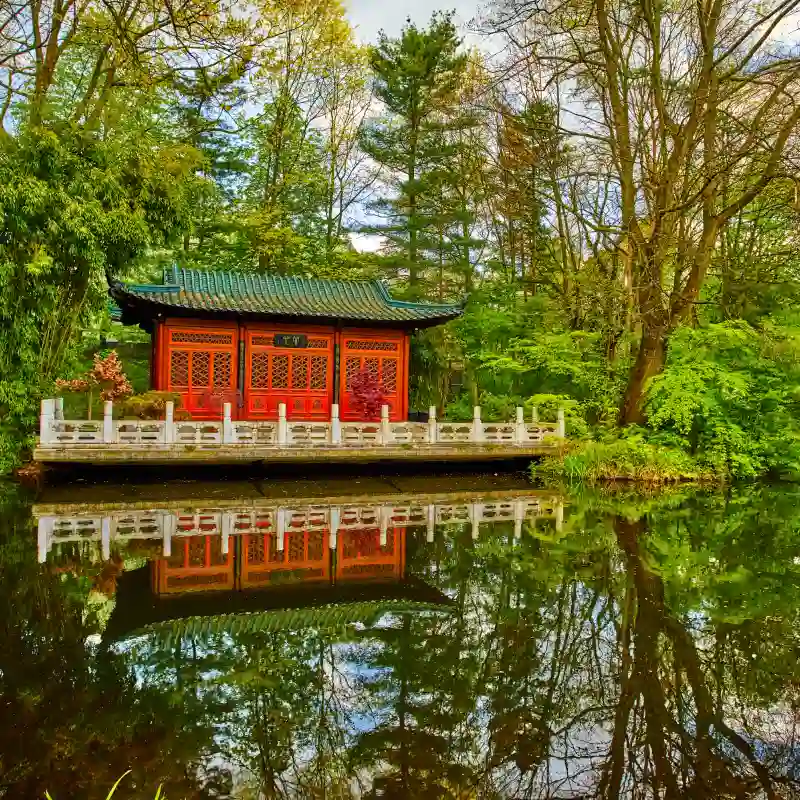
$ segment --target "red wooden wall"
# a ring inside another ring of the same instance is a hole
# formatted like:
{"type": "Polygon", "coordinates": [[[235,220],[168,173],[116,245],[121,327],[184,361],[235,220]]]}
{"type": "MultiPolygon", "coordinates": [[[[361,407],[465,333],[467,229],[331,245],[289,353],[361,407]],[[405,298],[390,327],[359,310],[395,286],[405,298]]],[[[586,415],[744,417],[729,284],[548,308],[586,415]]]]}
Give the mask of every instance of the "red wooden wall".
{"type": "Polygon", "coordinates": [[[355,421],[360,417],[352,404],[350,394],[352,378],[362,369],[366,369],[380,381],[386,390],[391,420],[406,420],[408,412],[408,375],[409,335],[401,331],[346,329],[338,331],[331,327],[299,325],[241,325],[200,320],[167,319],[156,326],[154,341],[155,364],[152,371],[155,389],[180,393],[185,409],[196,419],[220,419],[224,402],[231,402],[234,419],[277,419],[279,403],[286,403],[288,419],[328,421],[334,396],[335,352],[338,344],[340,365],[338,374],[340,415],[342,420],[355,421]],[[275,346],[275,334],[305,334],[308,347],[298,348],[275,346]],[[238,394],[239,342],[244,346],[244,374],[242,396],[238,394]]]}

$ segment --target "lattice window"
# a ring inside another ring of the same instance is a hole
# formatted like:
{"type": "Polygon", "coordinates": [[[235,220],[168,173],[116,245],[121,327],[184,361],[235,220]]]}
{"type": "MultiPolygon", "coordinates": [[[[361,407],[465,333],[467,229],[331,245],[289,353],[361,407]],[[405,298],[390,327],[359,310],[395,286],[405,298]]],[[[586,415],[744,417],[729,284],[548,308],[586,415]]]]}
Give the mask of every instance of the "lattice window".
{"type": "Polygon", "coordinates": [[[397,391],[397,361],[393,359],[383,359],[381,366],[381,380],[385,393],[392,394],[397,391]]]}
{"type": "Polygon", "coordinates": [[[188,553],[188,566],[205,566],[206,552],[206,544],[205,537],[191,537],[189,542],[188,553]]]}
{"type": "Polygon", "coordinates": [[[174,331],[170,334],[172,342],[189,343],[224,344],[232,344],[232,334],[186,332],[174,331]]]}
{"type": "Polygon", "coordinates": [[[269,386],[268,377],[269,379],[269,354],[262,352],[253,352],[251,359],[251,386],[255,389],[267,389],[269,386]]]}
{"type": "Polygon", "coordinates": [[[379,360],[376,358],[364,358],[364,367],[371,378],[377,381],[379,378],[379,360]]]}
{"type": "Polygon", "coordinates": [[[323,349],[328,348],[328,340],[323,338],[309,338],[307,343],[308,348],[323,349]]]}
{"type": "Polygon", "coordinates": [[[247,543],[247,564],[262,564],[266,562],[265,536],[249,536],[247,543]]]}
{"type": "Polygon", "coordinates": [[[295,355],[292,361],[292,389],[305,389],[308,387],[309,367],[309,360],[308,356],[299,356],[295,355]]]}
{"type": "Polygon", "coordinates": [[[188,386],[189,382],[189,355],[187,351],[172,350],[170,356],[170,387],[177,387],[188,386]]]}
{"type": "Polygon", "coordinates": [[[321,531],[308,532],[308,561],[318,561],[322,559],[324,547],[324,539],[323,537],[327,535],[327,532],[321,531]]]}
{"type": "Polygon", "coordinates": [[[213,355],[213,387],[231,387],[232,369],[232,354],[227,352],[215,352],[213,355]]]}
{"type": "Polygon", "coordinates": [[[203,387],[207,387],[210,382],[210,353],[201,351],[192,353],[192,386],[203,387]]]}
{"type": "Polygon", "coordinates": [[[326,390],[327,384],[328,360],[326,356],[313,356],[311,359],[311,371],[310,388],[313,390],[326,390]]]}
{"type": "Polygon", "coordinates": [[[293,562],[301,562],[305,561],[305,537],[302,531],[291,532],[287,535],[288,543],[288,561],[293,562]]]}
{"type": "Polygon", "coordinates": [[[271,357],[271,387],[284,389],[288,388],[289,382],[289,356],[285,355],[275,355],[271,357]]]}
{"type": "Polygon", "coordinates": [[[374,340],[346,340],[346,349],[374,351],[397,351],[399,346],[397,342],[374,340]]]}
{"type": "Polygon", "coordinates": [[[360,371],[361,367],[361,359],[357,357],[348,357],[346,360],[345,375],[346,389],[349,393],[352,387],[352,381],[360,371]]]}
{"type": "Polygon", "coordinates": [[[251,343],[256,346],[272,346],[274,341],[273,335],[253,335],[251,338],[251,343]]]}

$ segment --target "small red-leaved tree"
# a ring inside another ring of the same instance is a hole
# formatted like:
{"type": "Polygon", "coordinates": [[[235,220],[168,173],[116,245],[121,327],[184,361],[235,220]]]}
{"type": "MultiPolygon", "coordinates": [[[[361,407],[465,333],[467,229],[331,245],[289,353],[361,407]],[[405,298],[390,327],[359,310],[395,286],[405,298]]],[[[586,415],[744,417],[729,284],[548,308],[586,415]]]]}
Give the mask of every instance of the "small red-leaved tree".
{"type": "Polygon", "coordinates": [[[116,351],[112,351],[103,357],[95,353],[93,366],[81,377],[71,380],[57,379],[56,386],[59,390],[87,394],[88,410],[88,418],[91,419],[93,395],[98,390],[102,400],[113,400],[132,395],[132,387],[123,369],[116,351]]]}
{"type": "Polygon", "coordinates": [[[387,401],[385,390],[378,380],[367,369],[361,369],[351,380],[350,398],[353,409],[366,420],[380,419],[381,408],[387,401]]]}

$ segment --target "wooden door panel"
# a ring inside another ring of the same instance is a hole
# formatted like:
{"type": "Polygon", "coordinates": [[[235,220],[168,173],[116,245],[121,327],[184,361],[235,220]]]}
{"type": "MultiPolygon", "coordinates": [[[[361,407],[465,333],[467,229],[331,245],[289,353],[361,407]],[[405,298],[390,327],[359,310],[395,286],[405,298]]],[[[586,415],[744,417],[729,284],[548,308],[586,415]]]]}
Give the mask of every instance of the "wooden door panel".
{"type": "Polygon", "coordinates": [[[181,394],[183,407],[196,419],[217,419],[222,417],[222,403],[231,401],[236,393],[237,377],[237,365],[236,352],[238,344],[236,327],[211,328],[181,324],[166,324],[163,330],[163,350],[165,361],[161,384],[167,391],[181,394]]]}
{"type": "Polygon", "coordinates": [[[351,386],[353,378],[364,369],[381,384],[386,395],[391,420],[398,421],[404,418],[405,411],[404,407],[406,386],[404,347],[404,338],[402,334],[358,331],[345,332],[342,335],[341,347],[340,396],[341,418],[345,420],[361,420],[361,414],[354,405],[351,386]]]}
{"type": "Polygon", "coordinates": [[[307,347],[288,347],[275,344],[275,334],[299,332],[295,329],[281,328],[248,328],[246,335],[245,413],[248,419],[277,419],[279,404],[285,403],[288,419],[326,421],[330,419],[333,384],[333,331],[329,329],[304,329],[307,347]]]}

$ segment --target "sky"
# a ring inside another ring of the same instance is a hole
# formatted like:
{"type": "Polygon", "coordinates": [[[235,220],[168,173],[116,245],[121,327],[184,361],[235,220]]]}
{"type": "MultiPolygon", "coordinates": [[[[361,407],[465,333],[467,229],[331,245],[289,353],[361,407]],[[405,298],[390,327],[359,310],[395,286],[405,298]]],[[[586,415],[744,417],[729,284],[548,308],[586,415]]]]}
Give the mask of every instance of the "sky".
{"type": "Polygon", "coordinates": [[[467,23],[475,16],[480,0],[344,0],[348,18],[355,27],[359,40],[364,43],[372,43],[376,41],[378,32],[382,29],[390,36],[396,36],[400,31],[408,16],[418,25],[425,27],[433,11],[444,11],[455,10],[457,24],[462,25],[467,23]]]}

